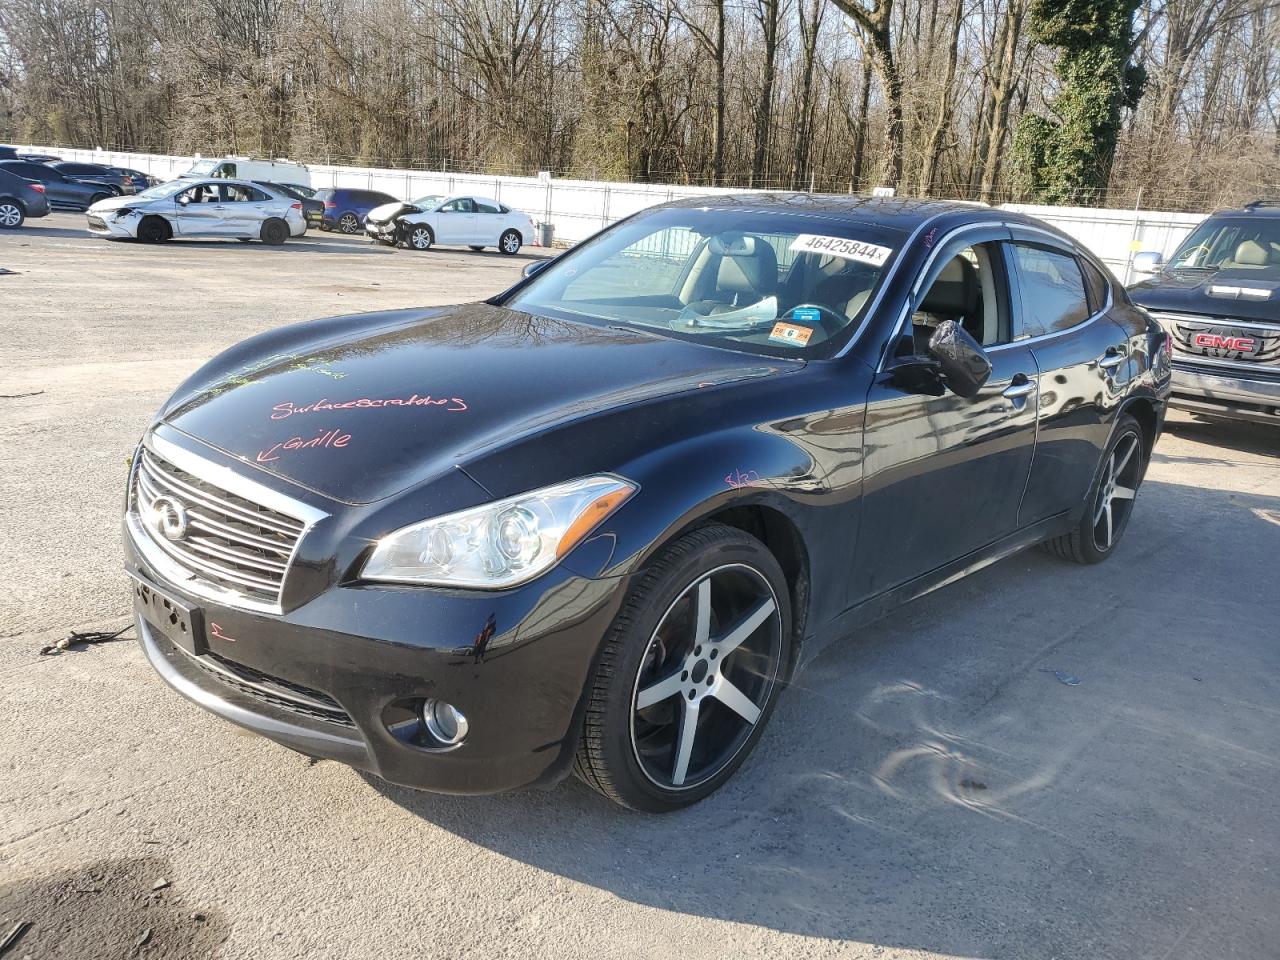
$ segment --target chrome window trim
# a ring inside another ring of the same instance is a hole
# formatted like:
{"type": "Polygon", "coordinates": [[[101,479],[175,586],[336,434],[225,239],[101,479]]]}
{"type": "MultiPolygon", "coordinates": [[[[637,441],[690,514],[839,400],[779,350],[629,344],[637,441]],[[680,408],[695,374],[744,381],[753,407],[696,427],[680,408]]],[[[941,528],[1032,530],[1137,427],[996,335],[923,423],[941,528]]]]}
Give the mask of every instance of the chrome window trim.
{"type": "Polygon", "coordinates": [[[144,439],[134,458],[129,478],[126,526],[134,546],[161,579],[201,599],[250,612],[278,615],[284,613],[280,602],[268,602],[204,580],[195,572],[170,557],[147,533],[137,509],[134,493],[141,461],[141,450],[145,448],[187,473],[227,491],[291,517],[304,524],[285,563],[285,569],[280,582],[281,597],[293,563],[304,539],[317,522],[329,515],[325,512],[265,486],[230,469],[184,449],[151,432],[144,439]]]}

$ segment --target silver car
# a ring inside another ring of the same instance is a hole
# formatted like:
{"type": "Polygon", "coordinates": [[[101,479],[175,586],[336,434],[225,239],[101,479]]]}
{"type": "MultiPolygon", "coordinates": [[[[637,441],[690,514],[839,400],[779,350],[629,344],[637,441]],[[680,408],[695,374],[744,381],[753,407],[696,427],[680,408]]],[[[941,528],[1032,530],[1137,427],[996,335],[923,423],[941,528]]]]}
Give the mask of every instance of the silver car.
{"type": "Polygon", "coordinates": [[[258,239],[267,244],[282,244],[289,238],[303,235],[307,228],[301,202],[280,191],[251,182],[231,179],[180,180],[163,183],[132,196],[115,197],[95,203],[87,211],[88,229],[92,234],[110,238],[129,238],[158,243],[176,237],[258,239]]]}

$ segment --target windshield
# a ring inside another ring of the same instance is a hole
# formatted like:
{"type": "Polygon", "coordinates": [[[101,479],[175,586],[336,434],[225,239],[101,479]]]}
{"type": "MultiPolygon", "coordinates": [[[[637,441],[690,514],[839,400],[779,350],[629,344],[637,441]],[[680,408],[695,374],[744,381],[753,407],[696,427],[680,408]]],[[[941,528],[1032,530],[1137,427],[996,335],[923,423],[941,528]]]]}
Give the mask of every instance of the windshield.
{"type": "Polygon", "coordinates": [[[755,210],[664,209],[629,220],[550,264],[504,304],[508,307],[535,315],[641,327],[666,335],[777,356],[821,356],[834,351],[838,339],[860,321],[905,232],[843,218],[789,214],[755,210]]]}
{"type": "Polygon", "coordinates": [[[1169,264],[1169,270],[1244,270],[1256,272],[1259,279],[1280,279],[1280,218],[1263,217],[1215,218],[1203,222],[1183,243],[1169,264]]]}
{"type": "Polygon", "coordinates": [[[173,180],[143,190],[136,194],[137,198],[156,199],[162,199],[170,197],[192,185],[189,180],[173,180]]]}
{"type": "Polygon", "coordinates": [[[186,175],[206,176],[212,174],[216,166],[219,161],[208,159],[195,163],[186,173],[186,175]]]}
{"type": "Polygon", "coordinates": [[[442,201],[443,197],[438,195],[429,195],[412,200],[410,205],[424,211],[431,210],[442,201]]]}

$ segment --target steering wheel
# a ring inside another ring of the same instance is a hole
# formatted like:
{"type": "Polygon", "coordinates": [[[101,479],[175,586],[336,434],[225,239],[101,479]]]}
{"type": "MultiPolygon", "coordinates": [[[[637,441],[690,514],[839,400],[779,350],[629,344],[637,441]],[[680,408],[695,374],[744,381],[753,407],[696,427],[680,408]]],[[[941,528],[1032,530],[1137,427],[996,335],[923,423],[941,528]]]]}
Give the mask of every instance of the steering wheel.
{"type": "Polygon", "coordinates": [[[795,320],[796,311],[808,309],[819,311],[819,325],[828,338],[835,336],[845,328],[848,322],[848,318],[827,307],[812,303],[804,303],[796,305],[789,310],[779,319],[794,322],[805,322],[795,320]]]}

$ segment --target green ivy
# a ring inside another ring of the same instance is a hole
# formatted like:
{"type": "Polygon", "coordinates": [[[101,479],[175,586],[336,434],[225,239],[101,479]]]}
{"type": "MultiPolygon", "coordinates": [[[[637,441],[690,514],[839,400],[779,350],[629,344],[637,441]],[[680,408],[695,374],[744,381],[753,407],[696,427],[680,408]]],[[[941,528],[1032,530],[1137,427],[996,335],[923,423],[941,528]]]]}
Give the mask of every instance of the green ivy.
{"type": "Polygon", "coordinates": [[[1014,167],[1018,185],[1038,203],[1085,204],[1095,201],[1097,192],[1107,186],[1120,130],[1122,109],[1135,109],[1145,87],[1145,70],[1130,63],[1133,34],[1133,18],[1141,0],[1032,0],[1029,21],[1033,40],[1060,49],[1056,70],[1062,86],[1050,106],[1053,118],[1029,113],[1019,122],[1014,139],[1014,167]]]}

